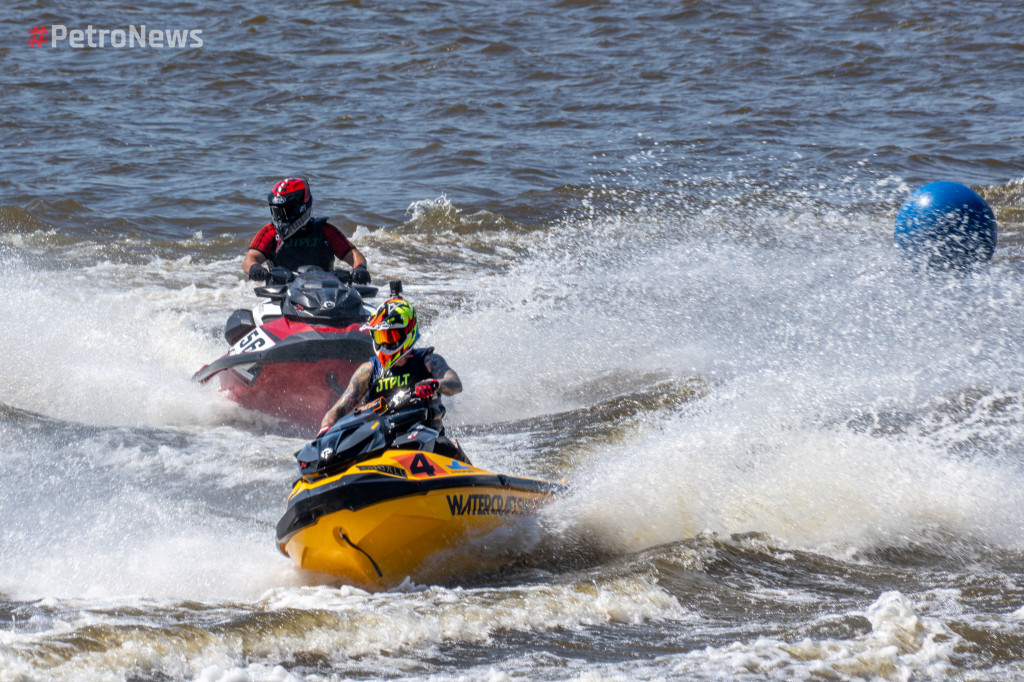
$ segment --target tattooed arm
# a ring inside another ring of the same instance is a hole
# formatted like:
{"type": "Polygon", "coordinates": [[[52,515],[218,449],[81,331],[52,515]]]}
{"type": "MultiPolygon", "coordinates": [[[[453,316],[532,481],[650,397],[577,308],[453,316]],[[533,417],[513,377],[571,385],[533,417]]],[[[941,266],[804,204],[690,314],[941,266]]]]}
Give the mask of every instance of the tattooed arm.
{"type": "Polygon", "coordinates": [[[454,395],[462,391],[462,383],[459,377],[455,371],[449,367],[443,357],[436,353],[430,353],[425,360],[426,367],[430,370],[433,377],[438,380],[438,388],[441,393],[445,395],[454,395]]]}
{"type": "Polygon", "coordinates": [[[355,409],[362,398],[367,392],[372,374],[372,363],[366,362],[359,366],[352,376],[346,389],[340,398],[328,411],[323,418],[320,428],[321,432],[330,427],[341,417],[355,409]]]}

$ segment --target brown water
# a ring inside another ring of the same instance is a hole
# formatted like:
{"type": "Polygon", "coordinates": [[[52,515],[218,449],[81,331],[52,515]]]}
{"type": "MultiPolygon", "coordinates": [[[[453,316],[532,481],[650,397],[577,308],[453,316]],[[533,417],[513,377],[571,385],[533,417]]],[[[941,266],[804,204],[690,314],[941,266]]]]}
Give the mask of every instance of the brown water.
{"type": "Polygon", "coordinates": [[[0,283],[7,294],[0,358],[0,680],[674,679],[1005,679],[1024,676],[1024,273],[1020,267],[1024,200],[1023,18],[1016,3],[786,2],[782,3],[438,2],[411,6],[348,0],[284,8],[240,3],[60,4],[14,3],[0,19],[0,283]],[[272,538],[304,436],[264,421],[189,380],[193,371],[225,351],[220,331],[227,314],[254,301],[238,265],[249,239],[266,220],[265,195],[276,178],[301,173],[311,179],[317,215],[330,215],[366,253],[376,283],[401,278],[423,318],[424,336],[461,374],[467,390],[449,403],[449,427],[477,463],[496,471],[568,479],[573,493],[546,511],[531,553],[508,570],[443,586],[414,585],[379,595],[306,581],[277,551],[272,538]],[[999,244],[992,265],[967,277],[920,276],[891,250],[893,216],[910,191],[934,179],[969,183],[990,202],[999,222],[999,244]],[[201,29],[199,49],[29,47],[30,28],[119,28],[201,29]]]}

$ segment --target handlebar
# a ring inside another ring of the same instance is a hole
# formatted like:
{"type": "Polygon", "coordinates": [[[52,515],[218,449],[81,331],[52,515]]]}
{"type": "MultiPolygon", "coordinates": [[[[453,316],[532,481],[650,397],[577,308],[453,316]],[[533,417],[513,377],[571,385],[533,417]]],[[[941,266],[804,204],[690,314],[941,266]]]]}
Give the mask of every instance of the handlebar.
{"type": "Polygon", "coordinates": [[[353,283],[351,271],[343,269],[335,269],[329,272],[323,270],[315,266],[302,266],[294,272],[284,267],[275,266],[269,268],[270,276],[268,284],[286,284],[305,274],[318,272],[335,277],[343,284],[348,286],[365,298],[377,296],[378,287],[353,283]]]}
{"type": "Polygon", "coordinates": [[[277,284],[284,284],[290,282],[295,278],[295,274],[287,268],[275,266],[269,269],[270,275],[270,282],[277,284]]]}
{"type": "Polygon", "coordinates": [[[395,394],[391,402],[382,397],[364,404],[353,410],[352,414],[361,414],[372,411],[382,416],[391,416],[402,410],[414,407],[426,407],[429,401],[420,399],[408,388],[395,394]]]}

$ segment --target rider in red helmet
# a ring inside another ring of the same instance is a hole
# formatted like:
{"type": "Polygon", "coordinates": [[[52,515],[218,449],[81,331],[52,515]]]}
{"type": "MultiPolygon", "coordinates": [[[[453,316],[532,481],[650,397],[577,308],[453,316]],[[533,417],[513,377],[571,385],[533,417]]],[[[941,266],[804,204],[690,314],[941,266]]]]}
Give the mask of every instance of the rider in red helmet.
{"type": "Polygon", "coordinates": [[[351,266],[353,281],[358,284],[370,284],[365,258],[337,227],[327,222],[327,218],[314,218],[311,213],[312,197],[308,182],[302,178],[287,178],[275,184],[267,199],[273,221],[264,226],[253,239],[243,261],[242,268],[252,280],[267,281],[271,275],[265,264],[268,260],[277,266],[295,270],[304,265],[316,265],[327,271],[333,270],[335,256],[351,266]]]}

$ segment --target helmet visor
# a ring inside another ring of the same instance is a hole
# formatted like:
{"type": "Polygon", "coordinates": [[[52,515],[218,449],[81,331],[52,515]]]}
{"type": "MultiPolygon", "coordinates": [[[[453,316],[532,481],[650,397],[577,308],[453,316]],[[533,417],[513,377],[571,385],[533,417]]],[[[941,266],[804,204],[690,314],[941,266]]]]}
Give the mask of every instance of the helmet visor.
{"type": "Polygon", "coordinates": [[[372,332],[374,342],[379,346],[392,346],[399,343],[405,336],[404,330],[398,329],[374,329],[372,332]]]}
{"type": "Polygon", "coordinates": [[[302,215],[304,207],[303,203],[293,202],[276,205],[270,205],[270,209],[271,215],[275,223],[284,224],[292,223],[302,215]]]}

